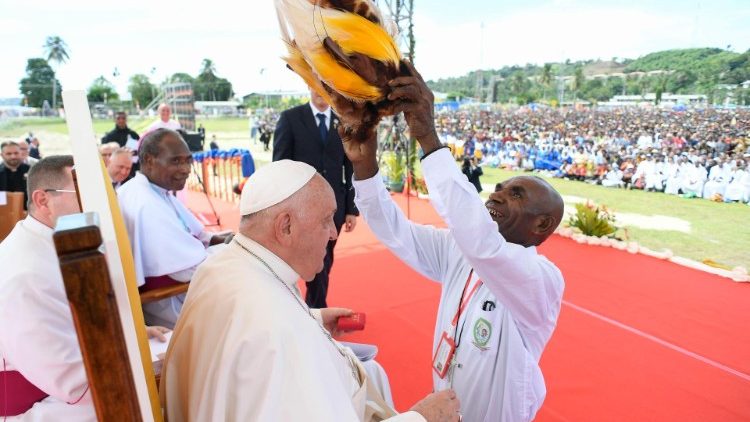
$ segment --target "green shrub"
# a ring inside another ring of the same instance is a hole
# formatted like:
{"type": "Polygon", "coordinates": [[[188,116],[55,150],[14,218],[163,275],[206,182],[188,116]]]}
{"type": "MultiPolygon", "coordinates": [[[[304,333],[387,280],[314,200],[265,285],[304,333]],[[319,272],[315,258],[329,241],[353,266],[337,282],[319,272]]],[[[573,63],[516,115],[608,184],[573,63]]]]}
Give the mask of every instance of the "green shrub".
{"type": "Polygon", "coordinates": [[[569,218],[568,225],[580,230],[582,234],[589,236],[614,238],[618,228],[615,224],[615,215],[604,205],[598,206],[588,200],[586,203],[575,204],[576,209],[576,213],[569,218]]]}

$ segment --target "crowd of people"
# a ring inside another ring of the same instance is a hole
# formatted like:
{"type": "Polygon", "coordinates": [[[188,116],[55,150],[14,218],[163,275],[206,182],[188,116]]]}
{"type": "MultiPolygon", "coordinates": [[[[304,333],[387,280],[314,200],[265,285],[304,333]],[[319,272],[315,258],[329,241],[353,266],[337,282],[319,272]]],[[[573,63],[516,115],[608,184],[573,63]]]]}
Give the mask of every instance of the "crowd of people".
{"type": "Polygon", "coordinates": [[[486,111],[481,110],[444,112],[435,118],[442,141],[452,146],[456,157],[470,156],[480,159],[482,165],[507,169],[546,172],[556,177],[585,181],[605,186],[647,190],[727,202],[748,202],[750,198],[750,150],[750,110],[718,110],[714,109],[679,111],[637,108],[608,110],[576,109],[521,109],[486,111]]]}

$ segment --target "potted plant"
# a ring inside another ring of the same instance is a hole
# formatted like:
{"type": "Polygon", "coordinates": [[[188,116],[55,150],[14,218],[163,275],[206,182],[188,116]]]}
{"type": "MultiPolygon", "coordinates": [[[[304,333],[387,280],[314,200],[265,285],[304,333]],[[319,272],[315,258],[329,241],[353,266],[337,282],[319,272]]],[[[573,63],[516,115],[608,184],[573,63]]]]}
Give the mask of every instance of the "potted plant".
{"type": "Polygon", "coordinates": [[[400,153],[392,151],[384,151],[381,157],[383,173],[386,183],[390,191],[395,192],[402,192],[404,187],[405,163],[405,157],[400,153]]]}

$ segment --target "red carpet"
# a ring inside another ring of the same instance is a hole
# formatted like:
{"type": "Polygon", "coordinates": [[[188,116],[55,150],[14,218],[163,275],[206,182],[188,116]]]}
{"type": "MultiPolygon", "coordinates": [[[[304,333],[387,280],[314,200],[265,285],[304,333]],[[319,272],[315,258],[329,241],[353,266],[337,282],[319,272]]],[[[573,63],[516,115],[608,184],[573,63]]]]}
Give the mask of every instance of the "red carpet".
{"type": "MultiPolygon", "coordinates": [[[[564,303],[557,329],[542,358],[542,367],[547,381],[548,395],[537,421],[750,421],[750,298],[750,285],[738,283],[656,259],[603,247],[583,245],[555,236],[539,250],[558,265],[566,278],[564,303]]],[[[380,350],[378,359],[388,372],[397,408],[404,410],[431,390],[430,364],[432,337],[440,286],[417,275],[381,246],[361,219],[354,233],[342,233],[337,248],[329,303],[367,312],[367,326],[365,331],[347,336],[344,340],[376,343],[380,350]]],[[[412,220],[438,225],[440,221],[426,201],[411,200],[412,220]]],[[[236,207],[215,202],[226,227],[237,228],[236,207]]],[[[208,211],[205,199],[191,194],[190,206],[200,214],[208,211]]],[[[404,209],[404,197],[394,196],[404,209]]]]}

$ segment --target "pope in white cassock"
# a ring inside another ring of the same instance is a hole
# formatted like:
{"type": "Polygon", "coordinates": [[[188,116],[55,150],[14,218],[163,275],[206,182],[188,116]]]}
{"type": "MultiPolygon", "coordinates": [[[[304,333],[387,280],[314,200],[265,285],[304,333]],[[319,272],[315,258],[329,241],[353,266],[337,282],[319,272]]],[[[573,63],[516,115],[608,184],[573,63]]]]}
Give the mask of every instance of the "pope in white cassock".
{"type": "Polygon", "coordinates": [[[395,421],[457,421],[459,403],[451,389],[433,393],[415,405],[411,411],[398,415],[386,404],[365,369],[351,351],[331,338],[336,319],[329,310],[310,310],[300,296],[296,284],[300,277],[308,281],[321,270],[328,241],[337,237],[333,218],[337,205],[330,185],[307,164],[282,159],[262,167],[248,179],[241,196],[240,211],[242,216],[239,234],[199,266],[193,278],[164,362],[161,389],[162,402],[170,421],[372,421],[385,419],[395,421]]]}
{"type": "Polygon", "coordinates": [[[365,121],[359,113],[368,114],[367,108],[340,114],[342,136],[346,152],[354,167],[355,202],[373,232],[396,255],[421,274],[442,284],[441,297],[434,334],[432,372],[435,390],[453,388],[461,402],[461,412],[467,421],[511,422],[532,420],[547,394],[539,363],[540,357],[555,328],[560,310],[564,281],[560,270],[535,249],[551,235],[563,217],[563,201],[559,194],[543,179],[527,176],[515,177],[498,184],[485,204],[460,170],[447,147],[441,145],[434,127],[433,95],[414,68],[404,61],[413,76],[397,78],[389,83],[393,91],[388,96],[404,113],[412,136],[418,140],[424,152],[422,165],[432,204],[449,227],[442,229],[412,223],[405,218],[386,190],[379,172],[376,156],[377,138],[373,127],[366,139],[354,139],[347,134],[369,132],[353,129],[365,121]]]}
{"type": "MultiPolygon", "coordinates": [[[[139,150],[140,171],[117,191],[119,204],[131,243],[138,285],[141,291],[154,289],[171,284],[189,282],[196,268],[207,257],[207,246],[224,243],[225,237],[207,231],[191,212],[172,193],[183,189],[191,171],[192,155],[179,133],[166,129],[159,129],[145,136],[139,150]]],[[[184,300],[184,295],[180,295],[143,305],[143,311],[147,324],[171,327],[175,324],[184,300]]]]}

